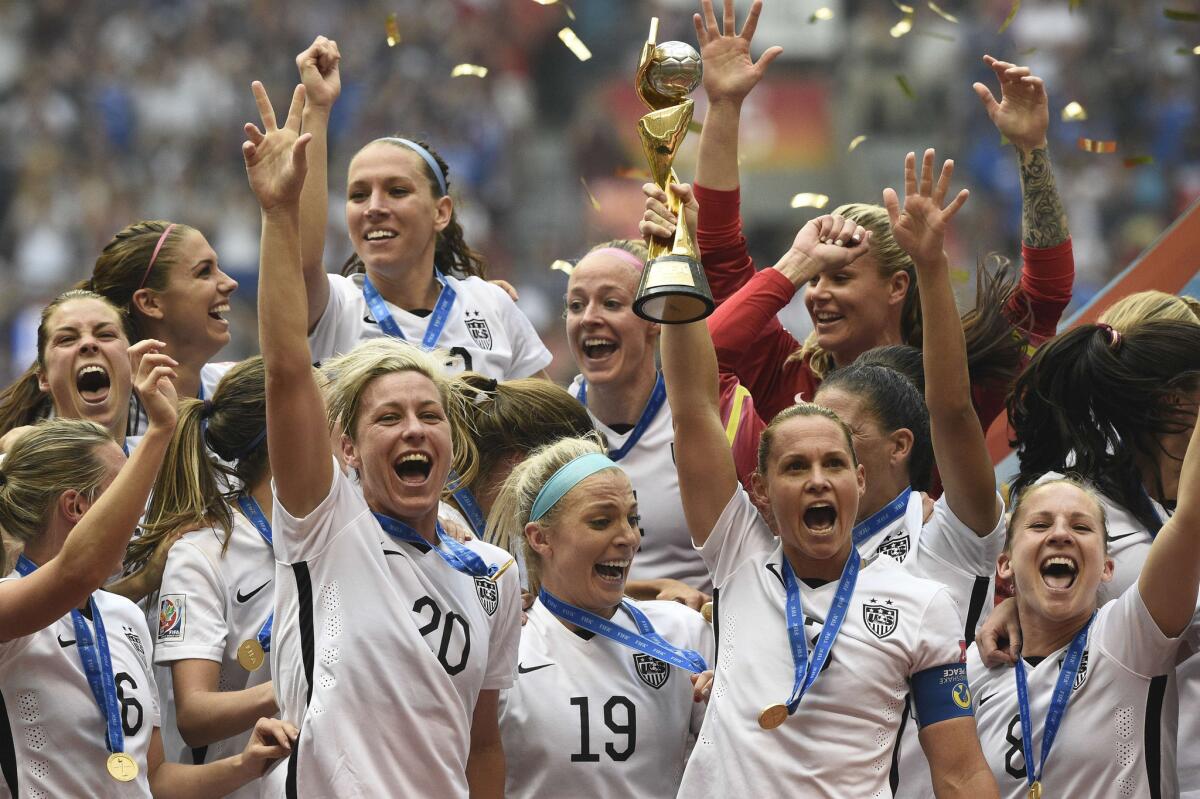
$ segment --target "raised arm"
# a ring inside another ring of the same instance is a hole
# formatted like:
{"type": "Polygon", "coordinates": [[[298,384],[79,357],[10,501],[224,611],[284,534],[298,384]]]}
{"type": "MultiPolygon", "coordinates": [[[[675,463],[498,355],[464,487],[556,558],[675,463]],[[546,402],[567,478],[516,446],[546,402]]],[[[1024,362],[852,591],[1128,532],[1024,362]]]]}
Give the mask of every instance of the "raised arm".
{"type": "Polygon", "coordinates": [[[1021,67],[986,55],[982,58],[992,68],[1000,82],[1001,98],[999,103],[983,83],[975,83],[973,87],[998,131],[1016,147],[1022,188],[1022,237],[1025,247],[1048,248],[1064,243],[1069,237],[1066,214],[1058,194],[1048,154],[1047,132],[1049,123],[1048,99],[1042,79],[1032,75],[1029,67],[1021,67]]]}
{"type": "Polygon", "coordinates": [[[308,169],[300,199],[300,246],[302,269],[307,298],[307,328],[310,332],[322,316],[328,301],[329,290],[323,256],[328,217],[327,133],[331,109],[340,93],[339,51],[336,42],[319,35],[308,48],[296,57],[296,62],[306,97],[301,122],[301,130],[311,135],[306,154],[308,169]]]}
{"type": "Polygon", "coordinates": [[[307,337],[305,288],[300,277],[299,199],[306,169],[305,148],[311,134],[299,134],[305,94],[303,86],[296,87],[285,125],[280,129],[265,88],[257,81],[252,85],[264,130],[247,123],[243,151],[249,182],[261,206],[260,284],[258,298],[259,336],[266,372],[268,449],[278,500],[293,517],[305,517],[328,493],[334,476],[323,399],[313,373],[307,337]]]}
{"type": "Polygon", "coordinates": [[[172,436],[176,420],[175,361],[161,350],[166,347],[161,341],[145,340],[131,347],[132,357],[140,358],[135,383],[148,417],[149,426],[139,445],[110,486],[96,499],[67,536],[58,554],[26,578],[0,583],[0,640],[7,641],[30,634],[44,628],[83,603],[112,573],[136,528],[172,436]]]}
{"type": "Polygon", "coordinates": [[[704,69],[703,84],[709,103],[700,138],[696,182],[709,189],[732,190],[739,187],[738,142],[741,106],[745,98],[764,75],[769,64],[783,52],[781,47],[770,47],[755,63],[750,54],[750,47],[762,8],[762,0],[754,0],[740,34],[736,29],[733,0],[724,0],[723,25],[719,28],[711,0],[701,0],[702,13],[693,16],[704,69]]]}
{"type": "Polygon", "coordinates": [[[924,152],[921,174],[917,175],[915,154],[910,152],[905,159],[905,195],[902,209],[894,189],[884,189],[883,198],[897,243],[912,257],[916,267],[923,322],[923,358],[925,373],[925,399],[929,409],[932,442],[948,505],[957,517],[980,537],[994,530],[1001,510],[995,496],[995,475],[982,430],[972,404],[964,335],[952,288],[948,260],[943,249],[946,226],[969,197],[965,188],[943,209],[953,170],[953,161],[946,160],[935,188],[933,184],[934,150],[924,152]]]}
{"type": "MultiPolygon", "coordinates": [[[[1188,626],[1194,613],[1200,580],[1200,424],[1195,424],[1184,459],[1178,486],[1176,511],[1155,537],[1139,578],[1138,587],[1147,608],[1161,631],[1169,637],[1179,636],[1188,626]]],[[[1187,400],[1192,403],[1192,413],[1196,410],[1195,402],[1187,400]]]]}

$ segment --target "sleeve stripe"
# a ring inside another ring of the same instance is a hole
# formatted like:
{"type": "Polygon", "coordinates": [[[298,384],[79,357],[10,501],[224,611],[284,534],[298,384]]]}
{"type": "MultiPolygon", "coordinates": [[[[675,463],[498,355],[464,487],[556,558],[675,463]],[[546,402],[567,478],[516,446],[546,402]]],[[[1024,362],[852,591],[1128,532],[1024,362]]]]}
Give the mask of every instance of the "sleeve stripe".
{"type": "Polygon", "coordinates": [[[742,420],[742,410],[745,399],[750,396],[749,390],[739,383],[734,390],[733,400],[726,426],[725,432],[728,443],[732,447],[736,439],[737,433],[742,420]]]}

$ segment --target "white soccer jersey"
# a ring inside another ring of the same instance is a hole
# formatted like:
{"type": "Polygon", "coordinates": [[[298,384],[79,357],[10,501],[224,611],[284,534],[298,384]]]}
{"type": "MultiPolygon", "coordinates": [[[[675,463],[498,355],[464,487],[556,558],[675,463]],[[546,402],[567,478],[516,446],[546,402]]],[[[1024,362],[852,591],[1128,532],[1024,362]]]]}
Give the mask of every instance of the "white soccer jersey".
{"type": "MultiPolygon", "coordinates": [[[[1047,797],[1176,797],[1175,749],[1177,707],[1174,670],[1179,639],[1169,639],[1158,629],[1135,586],[1116,600],[1101,607],[1089,633],[1089,639],[1063,720],[1040,781],[1047,797]]],[[[1028,791],[1014,670],[1010,667],[985,668],[974,645],[968,652],[968,671],[977,707],[976,720],[983,751],[999,785],[1001,798],[1024,799],[1028,791]]],[[[1026,669],[1033,727],[1032,742],[1040,762],[1045,720],[1067,646],[1026,669]]]]}
{"type": "MultiPolygon", "coordinates": [[[[460,278],[445,276],[457,295],[437,347],[448,351],[453,358],[449,373],[471,369],[499,381],[532,376],[549,365],[552,357],[530,322],[503,289],[477,277],[460,278]]],[[[385,335],[371,314],[362,292],[363,274],[346,277],[329,273],[329,298],[324,312],[309,337],[313,360],[322,361],[350,351],[360,341],[385,335]]],[[[421,345],[430,318],[419,316],[385,302],[390,313],[410,343],[421,345]]]]}
{"type": "MultiPolygon", "coordinates": [[[[638,581],[667,578],[681,581],[706,593],[711,593],[712,583],[707,569],[693,546],[690,532],[684,514],[674,459],[674,431],[669,403],[665,402],[634,447],[618,463],[628,477],[637,497],[642,535],[640,547],[627,579],[638,581]]],[[[605,434],[610,450],[620,449],[629,440],[632,430],[618,434],[588,411],[596,428],[605,434]]],[[[578,397],[583,378],[577,376],[569,388],[571,395],[578,397]]]]}
{"type": "MultiPolygon", "coordinates": [[[[77,648],[75,628],[70,613],[31,635],[0,643],[0,697],[4,726],[0,736],[0,762],[4,779],[0,784],[0,795],[36,799],[59,799],[65,797],[150,797],[146,761],[153,730],[159,723],[158,697],[150,662],[151,638],[140,609],[125,598],[99,590],[92,595],[101,614],[112,659],[112,668],[122,719],[125,752],[139,765],[139,775],[129,783],[116,782],[107,772],[106,719],[91,692],[77,648]]],[[[95,627],[89,620],[88,627],[95,641],[95,627]]]]}
{"type": "MultiPolygon", "coordinates": [[[[501,694],[501,724],[507,767],[506,796],[512,799],[579,796],[591,799],[675,796],[687,757],[703,718],[705,706],[694,702],[689,672],[676,668],[598,635],[586,640],[573,632],[539,602],[531,608],[521,634],[520,657],[516,685],[501,694]]],[[[675,602],[630,601],[645,613],[659,635],[676,647],[698,651],[711,667],[714,651],[712,629],[697,612],[675,602]]],[[[627,613],[618,609],[611,621],[636,632],[637,626],[627,613]]]]}
{"type": "MultiPolygon", "coordinates": [[[[283,717],[302,730],[292,756],[264,777],[264,796],[415,797],[466,797],[471,718],[480,691],[511,687],[519,644],[521,606],[516,569],[511,567],[495,582],[458,573],[428,548],[397,541],[383,531],[359,492],[335,466],[329,494],[305,519],[295,519],[276,500],[272,524],[276,558],[275,617],[271,656],[275,689],[283,717]]],[[[502,566],[511,556],[497,547],[475,540],[465,544],[488,564],[502,566]]]]}
{"type": "MultiPolygon", "coordinates": [[[[701,551],[712,572],[717,594],[715,622],[718,649],[715,682],[701,733],[683,776],[681,797],[772,796],[784,785],[792,796],[890,797],[889,775],[896,741],[906,715],[911,675],[952,664],[957,669],[963,655],[962,626],[946,587],[911,575],[891,558],[882,555],[863,563],[845,620],[822,675],[804,697],[797,711],[775,730],[760,729],[757,716],[765,707],[786,701],[793,685],[794,667],[786,630],[786,594],[782,577],[782,548],[742,489],[736,491],[701,551]]],[[[814,589],[799,581],[810,651],[822,628],[838,585],[835,581],[814,589]]],[[[956,681],[957,693],[967,705],[965,686],[956,681]]]]}
{"type": "MultiPolygon", "coordinates": [[[[212,398],[221,379],[233,366],[237,365],[236,361],[206,363],[200,370],[201,389],[200,398],[206,400],[212,398]]],[[[148,418],[137,394],[133,392],[130,398],[130,412],[127,426],[128,434],[140,436],[144,435],[149,426],[148,418]]]]}
{"type": "MultiPolygon", "coordinates": [[[[237,649],[243,641],[254,639],[273,610],[275,565],[272,549],[246,517],[234,509],[232,532],[227,550],[223,552],[224,532],[211,527],[186,534],[170,549],[158,598],[160,611],[154,661],[157,666],[169,670],[172,662],[194,659],[220,663],[218,686],[219,691],[239,691],[271,681],[269,662],[251,673],[238,664],[237,649]]],[[[163,714],[162,733],[166,757],[173,762],[190,763],[212,762],[241,752],[251,735],[251,730],[195,751],[186,745],[176,729],[173,697],[160,697],[163,714]]],[[[235,797],[259,797],[260,787],[257,780],[229,795],[235,797]]]]}

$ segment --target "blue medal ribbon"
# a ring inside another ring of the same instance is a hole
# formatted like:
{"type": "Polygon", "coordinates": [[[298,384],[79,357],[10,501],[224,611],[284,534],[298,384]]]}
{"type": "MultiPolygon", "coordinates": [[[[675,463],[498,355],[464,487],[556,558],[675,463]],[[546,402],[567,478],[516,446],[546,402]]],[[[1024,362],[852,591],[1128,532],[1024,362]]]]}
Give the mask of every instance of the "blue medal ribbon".
{"type": "MultiPolygon", "coordinates": [[[[268,545],[273,548],[273,541],[270,523],[257,501],[251,496],[243,493],[237,500],[240,509],[268,545]]],[[[273,622],[273,610],[271,611],[256,637],[265,653],[270,651],[273,622]]]]}
{"type": "MultiPolygon", "coordinates": [[[[609,457],[614,461],[620,461],[632,450],[656,416],[666,400],[667,395],[663,376],[660,371],[657,376],[656,383],[637,423],[631,432],[625,444],[618,449],[609,451],[609,457]]],[[[581,404],[587,407],[587,386],[586,381],[582,381],[580,387],[578,398],[581,404]]]]}
{"type": "Polygon", "coordinates": [[[1095,618],[1094,612],[1087,624],[1076,635],[1069,646],[1060,670],[1045,723],[1041,754],[1036,771],[1033,767],[1032,723],[1025,670],[1023,658],[1018,658],[1014,667],[1027,775],[1027,783],[1031,788],[1035,782],[1040,782],[1044,767],[1066,711],[1085,648],[1090,628],[1095,618]]]}
{"type": "MultiPolygon", "coordinates": [[[[435,271],[434,276],[442,287],[427,326],[421,345],[427,351],[435,348],[448,320],[450,311],[456,298],[456,291],[441,274],[435,271]]],[[[407,340],[402,330],[389,311],[383,298],[365,274],[362,289],[364,298],[371,314],[385,334],[403,340],[407,340]]]]}
{"type": "Polygon", "coordinates": [[[792,691],[786,704],[789,716],[795,712],[803,697],[816,681],[827,660],[845,619],[860,569],[861,557],[856,548],[852,547],[841,576],[830,608],[822,630],[814,647],[810,661],[804,631],[804,615],[799,587],[794,572],[785,554],[782,558],[782,568],[786,593],[786,612],[788,636],[794,664],[794,682],[792,691]]]}
{"type": "MultiPolygon", "coordinates": [[[[95,631],[95,639],[79,609],[71,609],[71,616],[76,636],[76,642],[82,666],[91,692],[106,721],[106,747],[110,753],[124,753],[124,735],[121,712],[117,696],[110,651],[100,611],[94,599],[89,596],[88,603],[95,631]]],[[[16,570],[23,576],[27,576],[37,570],[37,565],[22,554],[16,564],[16,570]]]]}
{"type": "MultiPolygon", "coordinates": [[[[445,531],[440,522],[436,522],[436,531],[441,547],[435,545],[431,547],[450,567],[461,573],[474,577],[487,577],[495,573],[499,568],[495,565],[488,566],[478,554],[449,536],[445,531]]],[[[430,542],[425,539],[410,526],[398,520],[379,513],[373,513],[383,530],[393,537],[406,542],[430,547],[430,542]]]]}
{"type": "Polygon", "coordinates": [[[881,530],[889,525],[898,518],[903,516],[907,508],[912,489],[908,487],[889,503],[866,519],[859,523],[853,528],[852,537],[855,547],[860,546],[881,530]]]}
{"type": "Polygon", "coordinates": [[[707,663],[697,651],[678,648],[664,640],[654,629],[651,623],[642,611],[626,600],[622,600],[619,607],[629,614],[638,628],[639,633],[635,633],[604,618],[558,599],[543,588],[539,591],[539,600],[551,613],[567,622],[669,664],[697,674],[707,669],[707,663]]]}
{"type": "Polygon", "coordinates": [[[486,531],[486,518],[478,502],[471,491],[464,486],[460,485],[460,476],[452,469],[448,477],[451,493],[463,514],[469,523],[476,538],[482,539],[486,531]]]}

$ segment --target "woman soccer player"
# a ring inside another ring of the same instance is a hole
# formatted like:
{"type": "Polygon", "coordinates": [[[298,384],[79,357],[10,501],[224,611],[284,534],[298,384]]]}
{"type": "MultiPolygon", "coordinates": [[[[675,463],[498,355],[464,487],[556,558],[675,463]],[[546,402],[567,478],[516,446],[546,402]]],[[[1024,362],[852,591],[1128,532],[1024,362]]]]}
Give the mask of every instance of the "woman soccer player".
{"type": "MultiPolygon", "coordinates": [[[[717,362],[705,325],[668,325],[663,334],[663,366],[676,426],[677,469],[689,527],[720,593],[715,616],[719,652],[712,698],[698,742],[685,771],[680,793],[691,796],[766,795],[782,784],[811,794],[865,796],[885,791],[910,691],[917,709],[921,744],[928,760],[936,796],[996,796],[995,787],[976,741],[965,672],[961,623],[947,588],[912,575],[889,558],[861,558],[851,533],[865,482],[848,430],[832,411],[805,402],[778,414],[762,435],[755,489],[769,503],[778,539],[738,485],[731,458],[726,454],[716,403],[717,362]]],[[[871,236],[864,231],[854,248],[821,243],[822,234],[855,233],[829,217],[807,223],[798,235],[796,248],[825,272],[837,270],[867,250],[871,236]]],[[[909,191],[899,224],[922,240],[927,216],[908,213],[916,191],[909,191]]],[[[948,270],[944,257],[919,265],[940,282],[948,270]]]]}
{"type": "MultiPolygon", "coordinates": [[[[660,326],[638,318],[631,308],[648,250],[640,241],[618,240],[595,246],[575,267],[569,278],[566,302],[566,331],[571,350],[581,373],[571,387],[608,441],[610,457],[620,463],[639,495],[644,536],[637,565],[626,588],[630,596],[643,599],[677,599],[697,609],[709,599],[710,581],[702,560],[694,552],[681,505],[675,472],[671,410],[655,359],[660,326]]],[[[762,427],[746,391],[730,378],[721,383],[722,416],[741,476],[746,477],[754,470],[754,448],[762,427]]]]}
{"type": "Polygon", "coordinates": [[[309,155],[310,170],[302,197],[302,253],[308,305],[307,321],[313,357],[320,361],[349,351],[360,340],[381,336],[395,336],[425,347],[449,350],[456,369],[472,370],[499,380],[543,375],[552,358],[529,321],[503,289],[486,281],[484,259],[466,244],[449,192],[449,167],[429,144],[399,137],[384,137],[370,142],[353,157],[348,170],[345,213],[353,254],[340,275],[326,274],[323,259],[328,200],[326,138],[330,110],[340,92],[339,52],[334,42],[320,36],[296,60],[307,96],[302,129],[313,134],[309,155]]]}
{"type": "Polygon", "coordinates": [[[494,536],[524,550],[531,591],[539,595],[522,630],[517,683],[501,696],[501,725],[508,766],[507,797],[587,796],[591,797],[674,796],[705,710],[694,700],[688,672],[702,673],[714,657],[712,630],[698,613],[673,602],[626,599],[624,587],[640,543],[638,500],[624,471],[593,440],[565,439],[537,451],[511,473],[489,519],[494,536]]]}
{"type": "MultiPolygon", "coordinates": [[[[170,551],[153,615],[157,630],[154,661],[162,670],[159,675],[164,720],[162,727],[167,758],[175,763],[209,762],[242,750],[258,718],[277,714],[268,659],[274,594],[275,561],[271,541],[271,476],[265,441],[265,376],[261,357],[238,363],[223,377],[210,401],[186,400],[180,406],[178,426],[145,514],[144,533],[130,548],[129,559],[143,557],[162,539],[181,529],[190,529],[170,551]],[[223,495],[229,476],[240,488],[232,497],[223,495]],[[210,451],[231,467],[218,466],[210,451]]],[[[259,796],[258,781],[245,785],[234,796],[259,796]]]]}
{"type": "Polygon", "coordinates": [[[121,558],[172,435],[175,420],[174,361],[154,352],[143,357],[137,383],[150,421],[143,440],[128,461],[113,439],[94,422],[60,418],[42,422],[16,440],[0,469],[0,528],[25,544],[14,573],[0,583],[0,700],[5,708],[4,794],[14,796],[117,796],[202,797],[224,795],[259,776],[268,761],[285,755],[297,730],[290,725],[261,718],[244,750],[229,758],[198,768],[165,763],[159,728],[158,700],[150,660],[151,641],[142,612],[129,600],[98,588],[121,558]]]}
{"type": "MultiPolygon", "coordinates": [[[[1005,797],[1112,795],[1148,797],[1178,796],[1174,758],[1176,712],[1175,667],[1179,638],[1192,620],[1200,578],[1200,506],[1200,427],[1194,424],[1180,476],[1176,513],[1159,528],[1137,580],[1111,602],[1101,605],[1097,590],[1115,576],[1103,502],[1080,483],[1062,477],[1035,484],[1020,494],[1011,517],[1006,548],[999,562],[1000,576],[1014,581],[1021,636],[1020,656],[1013,665],[985,666],[975,646],[969,651],[968,668],[975,694],[979,732],[988,761],[1005,797]]],[[[1179,397],[1194,416],[1198,398],[1195,386],[1179,397]]]]}
{"type": "Polygon", "coordinates": [[[475,540],[460,545],[447,537],[437,520],[439,501],[453,457],[452,435],[445,411],[451,389],[435,358],[389,337],[361,344],[350,353],[325,365],[334,379],[327,389],[329,413],[312,369],[305,325],[305,296],[300,274],[300,197],[308,136],[298,135],[305,88],[297,86],[285,126],[279,128],[264,88],[253,84],[264,130],[248,125],[243,151],[250,183],[262,208],[263,229],[259,321],[266,375],[268,450],[274,482],[272,534],[276,560],[275,615],[271,646],[272,672],[283,718],[298,722],[302,733],[288,764],[269,773],[263,795],[298,795],[302,787],[349,796],[502,796],[506,773],[497,716],[499,689],[511,686],[521,626],[517,570],[505,567],[513,559],[501,549],[475,540]],[[330,424],[341,430],[340,443],[346,465],[357,473],[358,485],[342,473],[330,451],[330,424]]]}

